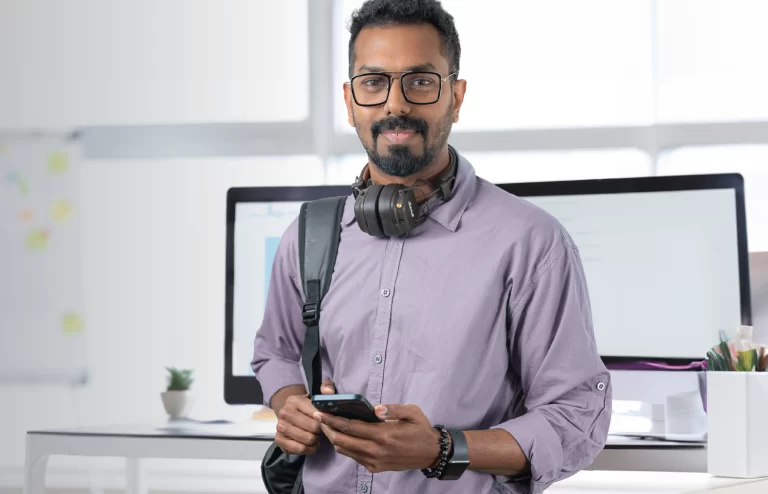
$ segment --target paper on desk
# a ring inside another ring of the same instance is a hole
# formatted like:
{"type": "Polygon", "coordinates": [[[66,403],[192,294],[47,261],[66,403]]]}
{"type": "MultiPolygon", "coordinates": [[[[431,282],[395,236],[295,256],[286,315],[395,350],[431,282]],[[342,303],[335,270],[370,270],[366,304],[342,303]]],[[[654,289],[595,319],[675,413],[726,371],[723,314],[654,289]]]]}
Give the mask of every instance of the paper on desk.
{"type": "Polygon", "coordinates": [[[274,437],[276,430],[277,421],[265,420],[248,420],[244,421],[231,423],[217,423],[213,424],[190,421],[181,421],[177,423],[170,423],[166,426],[158,429],[168,433],[183,435],[207,435],[229,437],[274,437]]]}

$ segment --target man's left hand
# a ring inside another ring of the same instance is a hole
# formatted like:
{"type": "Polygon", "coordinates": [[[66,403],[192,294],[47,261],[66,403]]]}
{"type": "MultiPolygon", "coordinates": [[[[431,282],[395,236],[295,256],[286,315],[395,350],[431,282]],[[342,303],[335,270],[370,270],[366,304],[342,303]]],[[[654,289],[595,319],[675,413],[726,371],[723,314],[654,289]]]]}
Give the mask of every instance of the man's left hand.
{"type": "Polygon", "coordinates": [[[365,467],[372,473],[429,468],[436,465],[440,451],[439,442],[441,433],[434,428],[418,406],[412,405],[385,405],[376,407],[376,415],[385,421],[381,423],[368,423],[356,420],[351,420],[324,413],[317,413],[313,416],[321,423],[321,428],[337,452],[349,457],[365,467]]]}

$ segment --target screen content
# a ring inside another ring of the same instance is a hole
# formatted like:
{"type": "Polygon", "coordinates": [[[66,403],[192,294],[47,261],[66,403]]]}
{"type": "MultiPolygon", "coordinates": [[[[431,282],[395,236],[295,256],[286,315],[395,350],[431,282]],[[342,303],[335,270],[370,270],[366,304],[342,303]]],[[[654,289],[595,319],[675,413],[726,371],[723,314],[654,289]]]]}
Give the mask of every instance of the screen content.
{"type": "MultiPolygon", "coordinates": [[[[718,342],[718,330],[733,331],[740,323],[740,304],[735,191],[731,189],[560,196],[524,197],[556,217],[571,234],[580,250],[588,283],[596,338],[602,356],[703,359],[708,349],[718,342]]],[[[252,376],[250,365],[254,337],[262,321],[273,260],[281,236],[299,212],[301,202],[236,203],[234,240],[233,375],[252,376]]]]}

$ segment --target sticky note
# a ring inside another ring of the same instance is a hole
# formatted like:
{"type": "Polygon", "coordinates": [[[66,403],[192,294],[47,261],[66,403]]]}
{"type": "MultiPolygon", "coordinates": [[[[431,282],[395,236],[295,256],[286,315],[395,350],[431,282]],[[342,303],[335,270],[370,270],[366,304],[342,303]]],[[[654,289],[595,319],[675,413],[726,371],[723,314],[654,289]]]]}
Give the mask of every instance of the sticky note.
{"type": "Polygon", "coordinates": [[[49,172],[54,173],[64,173],[68,170],[69,166],[69,158],[67,153],[61,152],[51,152],[48,157],[48,168],[49,172]]]}
{"type": "Polygon", "coordinates": [[[73,213],[73,208],[72,204],[68,201],[63,199],[59,199],[53,203],[50,209],[50,214],[53,219],[58,223],[64,223],[69,220],[73,213]]]}
{"type": "Polygon", "coordinates": [[[26,196],[29,192],[29,188],[26,182],[21,175],[14,171],[9,171],[7,175],[6,180],[9,182],[17,185],[22,196],[26,196]]]}
{"type": "Polygon", "coordinates": [[[45,230],[33,230],[28,233],[25,240],[26,246],[28,250],[38,252],[43,251],[47,248],[48,244],[48,232],[45,230]]]}
{"type": "Polygon", "coordinates": [[[27,223],[31,222],[34,218],[34,210],[32,209],[27,208],[20,211],[18,217],[21,222],[27,223]]]}
{"type": "Polygon", "coordinates": [[[63,332],[69,334],[76,334],[82,332],[83,328],[82,318],[79,314],[75,312],[63,314],[61,322],[63,332]]]}

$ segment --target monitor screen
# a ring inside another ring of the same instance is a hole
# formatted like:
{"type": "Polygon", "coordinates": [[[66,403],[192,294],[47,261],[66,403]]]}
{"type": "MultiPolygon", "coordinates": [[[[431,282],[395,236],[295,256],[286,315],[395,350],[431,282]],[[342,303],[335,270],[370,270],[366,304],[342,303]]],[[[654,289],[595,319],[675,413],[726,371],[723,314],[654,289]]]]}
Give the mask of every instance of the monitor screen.
{"type": "Polygon", "coordinates": [[[224,386],[225,402],[232,404],[263,404],[262,391],[252,372],[251,363],[254,339],[263,319],[273,261],[281,236],[290,224],[298,215],[302,202],[327,197],[349,195],[350,186],[308,186],[304,187],[236,187],[229,190],[227,196],[225,311],[225,333],[224,386]]]}
{"type": "Polygon", "coordinates": [[[557,217],[572,236],[581,254],[592,305],[594,331],[600,355],[614,357],[702,360],[708,349],[718,342],[718,330],[732,332],[741,322],[740,282],[735,197],[734,189],[536,197],[525,198],[557,217]]]}
{"type": "Polygon", "coordinates": [[[240,202],[235,205],[234,244],[234,275],[232,318],[233,332],[232,349],[233,353],[232,366],[232,374],[240,376],[252,376],[251,363],[254,337],[261,324],[264,313],[273,260],[282,234],[298,215],[302,202],[240,202]]]}
{"type": "MultiPolygon", "coordinates": [[[[607,363],[640,360],[682,363],[703,359],[707,350],[718,341],[718,330],[733,331],[740,323],[750,323],[749,281],[742,178],[737,175],[680,176],[499,185],[503,188],[537,205],[557,218],[572,236],[580,251],[590,294],[596,340],[601,355],[607,363]]],[[[225,391],[229,403],[261,403],[261,396],[250,368],[253,340],[262,320],[274,254],[282,234],[297,215],[302,202],[312,198],[348,194],[348,187],[309,187],[305,188],[233,189],[228,207],[227,356],[225,391]],[[251,389],[246,400],[244,388],[251,389]]]]}

